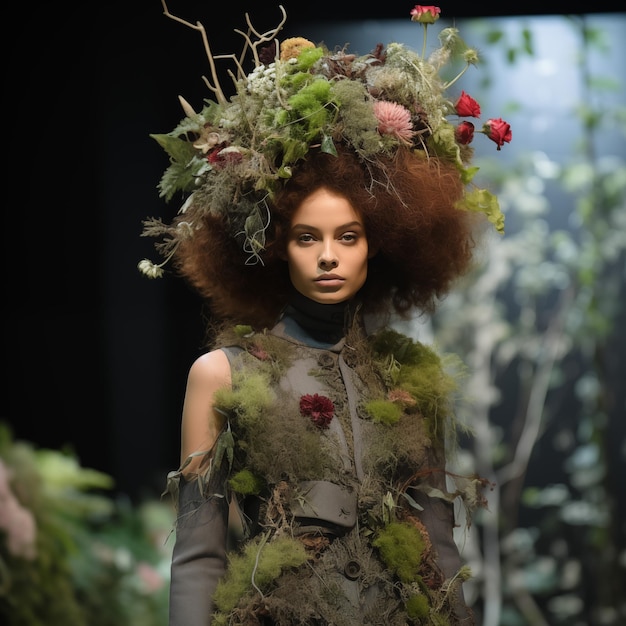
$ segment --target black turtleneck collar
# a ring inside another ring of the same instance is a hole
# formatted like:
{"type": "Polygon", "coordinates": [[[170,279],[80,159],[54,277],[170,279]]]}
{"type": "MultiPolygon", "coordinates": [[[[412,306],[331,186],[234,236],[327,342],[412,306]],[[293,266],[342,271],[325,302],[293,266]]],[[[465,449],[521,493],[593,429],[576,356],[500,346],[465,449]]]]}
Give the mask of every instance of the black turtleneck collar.
{"type": "Polygon", "coordinates": [[[313,338],[323,343],[334,344],[344,337],[349,323],[351,308],[351,301],[334,304],[323,304],[314,301],[297,292],[293,292],[283,315],[290,317],[313,338]]]}

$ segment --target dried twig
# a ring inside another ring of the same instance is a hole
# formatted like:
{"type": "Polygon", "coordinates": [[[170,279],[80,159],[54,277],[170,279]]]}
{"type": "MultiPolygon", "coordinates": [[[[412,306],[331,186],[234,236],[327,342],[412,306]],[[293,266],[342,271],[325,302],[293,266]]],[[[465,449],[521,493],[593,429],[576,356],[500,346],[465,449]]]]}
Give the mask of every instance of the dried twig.
{"type": "Polygon", "coordinates": [[[248,28],[248,33],[235,29],[236,33],[240,34],[244,37],[245,43],[242,53],[238,58],[235,54],[214,55],[210,46],[204,25],[199,21],[194,24],[170,13],[166,0],[161,0],[165,16],[199,32],[201,35],[210,68],[210,79],[203,75],[202,78],[210,91],[214,93],[218,104],[224,105],[228,102],[219,80],[215,63],[216,59],[232,59],[237,67],[237,78],[231,71],[227,72],[235,84],[238,78],[245,78],[245,73],[241,64],[249,48],[253,56],[255,67],[259,67],[258,47],[262,44],[273,40],[286,22],[286,12],[283,6],[278,5],[283,17],[276,27],[264,33],[258,32],[252,25],[248,13],[244,14],[248,28]],[[252,42],[251,34],[258,39],[252,42]]]}
{"type": "Polygon", "coordinates": [[[282,18],[279,24],[272,30],[262,33],[257,32],[251,24],[248,13],[245,14],[246,22],[249,28],[248,34],[235,29],[235,31],[243,36],[250,47],[254,58],[255,67],[259,67],[260,63],[257,50],[260,44],[272,41],[280,31],[286,22],[286,12],[282,5],[278,5],[282,14],[282,18]],[[250,32],[255,35],[258,39],[254,42],[251,41],[249,35],[250,32]]]}

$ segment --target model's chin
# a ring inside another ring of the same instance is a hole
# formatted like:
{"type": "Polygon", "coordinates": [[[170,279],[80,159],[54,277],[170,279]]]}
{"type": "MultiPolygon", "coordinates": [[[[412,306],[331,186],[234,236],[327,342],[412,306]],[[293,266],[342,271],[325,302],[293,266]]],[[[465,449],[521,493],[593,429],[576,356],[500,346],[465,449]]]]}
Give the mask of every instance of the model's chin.
{"type": "Polygon", "coordinates": [[[321,293],[317,292],[313,294],[304,294],[312,300],[319,303],[324,304],[338,304],[350,300],[353,296],[353,294],[340,290],[333,292],[330,291],[321,293]]]}
{"type": "MultiPolygon", "coordinates": [[[[313,283],[301,284],[294,284],[295,288],[303,295],[313,301],[323,304],[338,304],[352,300],[358,291],[356,283],[348,282],[344,280],[340,281],[329,280],[331,281],[314,281],[313,283]]],[[[359,284],[359,288],[363,285],[359,284]]]]}
{"type": "Polygon", "coordinates": [[[313,298],[311,299],[321,304],[329,304],[327,305],[336,304],[340,304],[350,299],[348,298],[333,298],[330,297],[326,298],[313,298]]]}

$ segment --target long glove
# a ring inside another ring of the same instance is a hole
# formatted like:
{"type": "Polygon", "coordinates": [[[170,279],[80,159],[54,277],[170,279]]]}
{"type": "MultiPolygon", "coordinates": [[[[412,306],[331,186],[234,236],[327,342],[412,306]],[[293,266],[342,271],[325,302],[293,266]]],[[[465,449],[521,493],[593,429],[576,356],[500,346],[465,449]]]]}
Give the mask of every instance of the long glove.
{"type": "Polygon", "coordinates": [[[214,609],[212,598],[218,582],[226,570],[226,548],[228,525],[228,504],[225,497],[213,496],[208,498],[200,493],[198,480],[186,481],[181,474],[178,493],[178,513],[176,527],[176,539],[172,554],[169,608],[169,626],[210,626],[214,609]]]}
{"type": "MultiPolygon", "coordinates": [[[[423,509],[416,514],[426,528],[432,544],[437,554],[437,564],[446,579],[451,579],[458,571],[463,564],[457,545],[454,539],[453,530],[455,524],[453,504],[440,498],[428,495],[422,491],[414,488],[412,495],[416,501],[423,509]]],[[[456,624],[467,626],[473,626],[475,622],[473,614],[465,601],[462,587],[460,587],[452,605],[456,624]]],[[[434,473],[427,482],[433,487],[445,493],[446,489],[445,471],[434,473]]],[[[441,454],[437,454],[432,451],[430,457],[431,467],[445,468],[445,462],[441,454]]]]}

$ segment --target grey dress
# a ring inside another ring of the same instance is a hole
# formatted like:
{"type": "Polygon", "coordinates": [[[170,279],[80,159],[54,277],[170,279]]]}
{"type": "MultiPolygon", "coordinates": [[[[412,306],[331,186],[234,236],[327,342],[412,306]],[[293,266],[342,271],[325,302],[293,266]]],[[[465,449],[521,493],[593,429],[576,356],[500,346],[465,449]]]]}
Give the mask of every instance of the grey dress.
{"type": "Polygon", "coordinates": [[[241,624],[328,626],[383,626],[429,624],[473,624],[471,612],[464,603],[461,583],[466,577],[453,536],[454,514],[446,489],[443,431],[424,411],[436,414],[446,403],[422,399],[410,377],[403,382],[402,358],[412,354],[410,373],[418,372],[421,355],[432,365],[433,354],[391,330],[376,345],[365,335],[359,315],[348,305],[320,305],[298,297],[271,331],[256,334],[240,327],[232,345],[224,347],[233,371],[233,388],[218,397],[217,405],[228,417],[228,425],[212,451],[210,469],[196,481],[187,483],[177,471],[169,479],[179,492],[179,518],[172,568],[170,626],[241,624]]]}

